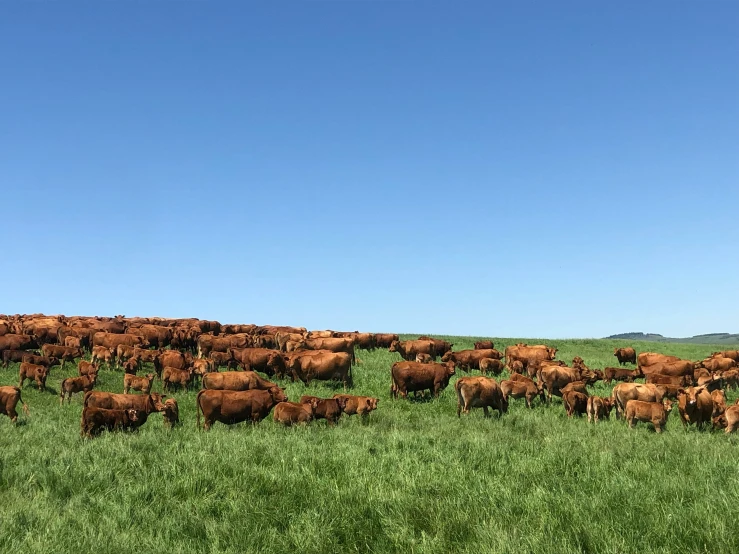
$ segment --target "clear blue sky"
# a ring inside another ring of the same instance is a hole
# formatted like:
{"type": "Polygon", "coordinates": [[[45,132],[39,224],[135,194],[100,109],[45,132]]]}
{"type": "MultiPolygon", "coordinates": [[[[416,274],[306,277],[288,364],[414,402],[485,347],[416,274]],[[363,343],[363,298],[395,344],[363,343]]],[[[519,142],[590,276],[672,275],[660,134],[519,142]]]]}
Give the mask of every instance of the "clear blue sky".
{"type": "Polygon", "coordinates": [[[188,316],[240,322],[305,325],[310,328],[512,336],[589,337],[640,330],[677,336],[716,331],[739,332],[739,2],[700,2],[374,2],[3,2],[0,6],[0,179],[5,247],[0,283],[0,312],[188,316]]]}

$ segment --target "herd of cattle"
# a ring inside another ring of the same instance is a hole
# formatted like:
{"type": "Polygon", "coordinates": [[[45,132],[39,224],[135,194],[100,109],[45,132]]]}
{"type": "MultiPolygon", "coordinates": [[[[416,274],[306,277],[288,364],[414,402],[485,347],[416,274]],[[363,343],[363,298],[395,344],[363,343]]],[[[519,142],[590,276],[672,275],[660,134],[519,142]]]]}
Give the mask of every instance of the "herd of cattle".
{"type": "Polygon", "coordinates": [[[214,321],[191,319],[74,317],[35,315],[0,316],[0,350],[3,364],[20,363],[18,386],[0,386],[0,411],[16,422],[19,401],[27,415],[29,410],[20,393],[25,380],[31,380],[43,391],[51,367],[77,362],[79,376],[63,379],[60,388],[60,403],[79,392],[84,392],[81,434],[90,438],[103,430],[135,429],[144,424],[151,413],[161,412],[166,426],[179,423],[179,410],[176,400],[151,391],[155,377],[160,379],[164,390],[200,385],[196,399],[197,425],[209,429],[215,421],[227,424],[262,420],[272,413],[275,421],[288,425],[325,418],[330,426],[337,422],[342,414],[366,416],[378,407],[378,398],[336,393],[331,399],[304,395],[296,402],[290,402],[283,388],[267,378],[300,380],[307,385],[313,380],[335,381],[352,388],[352,367],[356,362],[355,349],[386,348],[404,358],[391,367],[391,397],[407,397],[409,393],[438,396],[458,370],[480,370],[481,376],[466,376],[456,380],[457,415],[480,406],[487,417],[491,409],[506,413],[510,398],[523,399],[530,409],[538,396],[542,403],[551,402],[553,395],[561,397],[568,416],[587,414],[588,422],[608,418],[613,409],[633,427],[637,421],[651,422],[660,433],[675,400],[683,425],[711,423],[729,433],[739,428],[739,403],[727,407],[725,388],[739,386],[739,350],[716,352],[711,357],[696,362],[656,353],[636,353],[633,348],[619,348],[613,353],[621,366],[590,370],[579,356],[570,365],[555,360],[557,349],[544,345],[519,344],[497,351],[492,341],[478,341],[471,350],[453,351],[449,342],[429,337],[400,341],[398,335],[351,332],[316,331],[284,326],[224,325],[214,321]],[[123,394],[94,390],[101,365],[124,370],[123,394]],[[586,387],[600,381],[618,381],[609,397],[591,396],[586,387]],[[508,369],[510,377],[499,382],[486,374],[499,375],[508,369]],[[150,363],[153,373],[137,375],[150,363]],[[619,367],[631,363],[636,369],[619,367]],[[82,359],[88,350],[91,360],[82,359]]]}

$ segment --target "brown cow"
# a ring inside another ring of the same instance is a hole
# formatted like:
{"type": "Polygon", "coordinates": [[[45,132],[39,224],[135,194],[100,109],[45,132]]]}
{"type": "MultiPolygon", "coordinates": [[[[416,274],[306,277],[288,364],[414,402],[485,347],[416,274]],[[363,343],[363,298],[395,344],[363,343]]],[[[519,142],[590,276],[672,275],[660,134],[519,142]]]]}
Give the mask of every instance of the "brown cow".
{"type": "Polygon", "coordinates": [[[185,369],[188,365],[184,354],[175,350],[165,350],[155,357],[154,362],[154,368],[157,375],[161,376],[164,368],[168,367],[178,369],[185,369]]]}
{"type": "Polygon", "coordinates": [[[309,403],[314,405],[313,416],[316,419],[326,419],[328,425],[332,426],[336,424],[347,404],[347,399],[342,397],[336,398],[326,399],[313,396],[303,395],[300,399],[301,404],[309,403]]]}
{"type": "Polygon", "coordinates": [[[66,337],[65,337],[63,345],[67,347],[77,348],[81,348],[81,339],[78,337],[72,336],[68,336],[66,337]]]}
{"type": "Polygon", "coordinates": [[[394,342],[399,340],[399,336],[397,334],[381,333],[374,333],[374,340],[376,347],[381,348],[389,348],[392,344],[394,342]]]}
{"type": "Polygon", "coordinates": [[[104,346],[111,349],[115,349],[120,344],[131,346],[149,346],[147,341],[142,335],[126,334],[115,334],[104,332],[96,332],[92,337],[92,346],[104,346]]]}
{"type": "Polygon", "coordinates": [[[678,407],[681,421],[685,427],[690,424],[694,424],[701,430],[704,424],[711,421],[711,415],[714,408],[711,394],[704,385],[700,387],[691,387],[683,389],[678,392],[678,407]]]}
{"type": "Polygon", "coordinates": [[[550,361],[555,359],[557,348],[548,347],[545,345],[537,345],[531,346],[520,344],[513,346],[508,346],[505,350],[505,357],[509,365],[516,360],[520,361],[523,366],[523,370],[527,368],[529,363],[536,361],[550,361]]]}
{"type": "Polygon", "coordinates": [[[478,350],[487,349],[494,349],[494,345],[493,341],[489,340],[484,340],[480,341],[476,341],[474,344],[474,349],[478,350]]]}
{"type": "Polygon", "coordinates": [[[62,382],[60,388],[60,405],[62,405],[66,395],[69,404],[70,403],[72,394],[79,392],[88,392],[92,390],[96,383],[98,374],[95,372],[90,375],[66,378],[62,382]]]}
{"type": "Polygon", "coordinates": [[[151,373],[143,377],[138,377],[135,375],[126,373],[123,380],[124,386],[124,394],[129,394],[131,389],[141,392],[145,394],[150,394],[155,374],[151,373]]]}
{"type": "Polygon", "coordinates": [[[335,394],[332,398],[339,400],[345,400],[345,405],[342,411],[347,415],[354,415],[358,414],[364,418],[368,416],[370,412],[376,410],[379,402],[379,399],[373,397],[349,395],[345,394],[335,394]]]}
{"type": "Polygon", "coordinates": [[[307,403],[281,402],[276,405],[273,412],[273,418],[276,423],[281,423],[288,426],[299,423],[308,423],[312,421],[315,407],[317,403],[316,400],[312,400],[307,403]]]}
{"type": "Polygon", "coordinates": [[[435,357],[442,356],[447,352],[452,350],[453,344],[447,341],[446,341],[428,336],[420,336],[417,340],[427,340],[432,342],[434,346],[434,352],[431,354],[435,357]]]}
{"type": "Polygon", "coordinates": [[[484,412],[484,416],[489,417],[488,407],[497,410],[500,418],[508,409],[508,403],[504,396],[502,391],[495,379],[486,377],[462,377],[455,384],[458,402],[457,412],[458,418],[462,412],[469,414],[471,408],[482,407],[484,412]]]}
{"type": "Polygon", "coordinates": [[[255,423],[265,418],[277,403],[287,401],[288,397],[280,387],[274,387],[268,391],[258,390],[240,391],[200,390],[196,398],[197,412],[197,424],[199,429],[201,412],[204,419],[204,430],[209,430],[213,423],[217,421],[227,424],[233,424],[249,420],[255,423]]]}
{"type": "Polygon", "coordinates": [[[255,390],[268,390],[278,385],[263,378],[257,373],[253,371],[238,371],[234,372],[208,373],[203,377],[202,384],[203,388],[213,390],[232,390],[236,391],[255,390]]]}
{"type": "Polygon", "coordinates": [[[155,412],[161,412],[164,408],[163,400],[167,396],[157,393],[153,393],[141,395],[112,393],[100,391],[92,391],[85,394],[84,405],[86,406],[109,409],[136,409],[140,414],[143,413],[149,414],[155,412]]]}
{"type": "Polygon", "coordinates": [[[139,418],[139,412],[135,409],[108,409],[85,406],[82,413],[81,422],[81,437],[91,438],[98,435],[103,430],[113,431],[130,428],[139,418]]]}
{"type": "Polygon", "coordinates": [[[516,374],[520,378],[516,379],[503,380],[500,384],[505,400],[508,401],[510,397],[517,398],[525,398],[527,407],[532,408],[532,401],[538,394],[543,404],[545,401],[545,396],[543,390],[540,390],[537,385],[532,379],[516,374]]]}
{"type": "Polygon", "coordinates": [[[508,366],[511,373],[512,374],[516,373],[518,374],[522,374],[524,370],[525,369],[522,361],[518,360],[514,360],[507,363],[508,366]]]}
{"type": "Polygon", "coordinates": [[[0,351],[7,350],[26,350],[39,347],[36,340],[32,335],[12,334],[7,334],[0,337],[0,351]]]}
{"type": "Polygon", "coordinates": [[[80,360],[78,367],[78,372],[79,376],[90,376],[93,374],[97,374],[99,370],[99,365],[85,360],[80,360]]]}
{"type": "Polygon", "coordinates": [[[586,409],[589,423],[592,421],[597,424],[600,419],[609,418],[613,405],[612,399],[608,397],[590,396],[587,400],[587,405],[586,409]]]}
{"type": "Polygon", "coordinates": [[[259,371],[265,373],[269,376],[275,375],[279,377],[283,376],[285,372],[285,361],[281,352],[277,350],[262,348],[246,348],[242,349],[234,348],[230,348],[229,351],[234,359],[246,370],[259,371]]]}
{"type": "Polygon", "coordinates": [[[565,386],[561,387],[560,391],[563,395],[568,392],[578,392],[586,396],[590,396],[587,390],[587,385],[586,381],[579,380],[581,381],[573,381],[566,384],[565,386]]]}
{"type": "Polygon", "coordinates": [[[609,384],[614,380],[624,382],[634,382],[635,379],[644,376],[640,371],[611,367],[606,367],[603,371],[604,381],[609,384]]]}
{"type": "Polygon", "coordinates": [[[168,398],[164,403],[164,409],[162,413],[165,427],[173,428],[175,426],[179,423],[179,410],[177,402],[175,398],[168,398]]]}
{"type": "Polygon", "coordinates": [[[626,420],[630,428],[634,428],[636,421],[651,422],[654,426],[656,432],[661,433],[663,428],[666,424],[667,418],[672,408],[672,403],[668,398],[661,402],[649,402],[637,400],[629,400],[626,406],[625,415],[626,420]]]}
{"type": "Polygon", "coordinates": [[[389,352],[398,352],[404,360],[409,361],[414,360],[418,353],[424,353],[429,355],[435,359],[435,347],[433,341],[423,340],[396,341],[398,340],[392,342],[389,348],[389,352]]]}
{"type": "Polygon", "coordinates": [[[26,379],[33,381],[35,381],[39,390],[45,390],[45,384],[50,369],[41,365],[32,364],[27,362],[23,362],[20,364],[19,377],[19,383],[18,387],[22,388],[23,384],[26,379]]]}
{"type": "Polygon", "coordinates": [[[73,362],[75,358],[82,358],[84,354],[80,348],[74,348],[49,344],[44,344],[41,348],[42,354],[47,357],[52,357],[57,358],[62,361],[61,368],[63,371],[65,362],[73,362]]]}
{"type": "Polygon", "coordinates": [[[115,351],[116,357],[116,365],[120,365],[122,361],[123,362],[130,358],[135,357],[135,353],[136,347],[121,344],[116,347],[115,351]]]}
{"type": "Polygon", "coordinates": [[[504,364],[501,360],[490,358],[484,358],[479,361],[479,367],[482,374],[485,375],[489,372],[491,372],[496,375],[498,375],[502,372],[504,368],[504,364]]]}
{"type": "Polygon", "coordinates": [[[230,352],[223,353],[221,352],[211,352],[207,360],[209,360],[211,364],[213,371],[217,371],[220,366],[227,367],[230,369],[234,368],[239,364],[233,357],[230,352]]]}
{"type": "Polygon", "coordinates": [[[633,400],[637,400],[645,402],[661,402],[666,393],[666,387],[662,385],[631,383],[619,383],[614,388],[611,396],[616,412],[616,417],[618,420],[620,416],[624,415],[627,403],[633,400]]]}
{"type": "Polygon", "coordinates": [[[91,361],[94,362],[101,361],[105,363],[110,367],[113,359],[113,352],[110,348],[102,346],[96,346],[92,347],[91,354],[91,361]]]}
{"type": "Polygon", "coordinates": [[[125,374],[136,375],[141,368],[141,361],[139,357],[134,356],[125,361],[123,365],[123,370],[125,374]]]}
{"type": "Polygon", "coordinates": [[[677,376],[692,375],[695,368],[695,363],[688,360],[676,360],[674,361],[657,362],[649,365],[641,365],[640,369],[644,374],[645,376],[651,373],[659,373],[664,375],[677,376]]]}
{"type": "Polygon", "coordinates": [[[712,419],[722,414],[726,411],[727,405],[726,400],[726,396],[724,391],[719,389],[711,391],[711,395],[713,403],[712,419]]]}
{"type": "Polygon", "coordinates": [[[391,394],[396,399],[399,393],[403,398],[407,398],[408,392],[428,390],[436,397],[448,385],[450,377],[455,374],[454,362],[425,364],[407,361],[394,363],[391,370],[392,383],[391,394]]]}
{"type": "Polygon", "coordinates": [[[552,395],[561,396],[561,389],[569,383],[582,380],[582,372],[573,368],[563,367],[552,365],[541,367],[538,372],[538,381],[541,388],[547,391],[547,400],[551,402],[552,395]]]}
{"type": "Polygon", "coordinates": [[[16,423],[18,415],[16,411],[17,402],[21,402],[23,410],[28,417],[29,411],[27,404],[22,399],[20,388],[13,386],[0,386],[0,414],[6,414],[11,420],[11,422],[16,423]]]}
{"type": "Polygon", "coordinates": [[[489,350],[463,350],[455,352],[450,351],[444,354],[441,359],[442,363],[451,361],[454,362],[456,367],[463,370],[468,371],[475,369],[480,369],[480,360],[487,358],[498,360],[503,356],[498,350],[491,349],[489,350]]]}
{"type": "Polygon", "coordinates": [[[716,352],[712,353],[712,357],[727,358],[733,359],[734,361],[739,363],[739,350],[729,350],[727,351],[716,352]]]}
{"type": "Polygon", "coordinates": [[[736,431],[739,427],[739,405],[733,405],[725,409],[724,413],[718,416],[713,419],[713,424],[715,428],[725,428],[725,433],[728,434],[736,431]]]}
{"type": "Polygon", "coordinates": [[[318,355],[303,355],[296,353],[286,356],[286,368],[294,378],[298,378],[308,386],[313,379],[320,380],[333,380],[343,382],[344,389],[353,386],[351,366],[351,355],[345,352],[324,352],[318,355]]]}
{"type": "Polygon", "coordinates": [[[139,359],[141,363],[150,363],[155,364],[157,359],[163,351],[161,350],[152,350],[138,347],[134,347],[133,356],[139,359]]]}
{"type": "Polygon", "coordinates": [[[564,391],[562,397],[564,406],[568,417],[572,417],[576,413],[579,417],[587,412],[588,395],[572,390],[564,391]]]}
{"type": "Polygon", "coordinates": [[[636,356],[636,351],[631,347],[626,347],[622,348],[614,348],[614,355],[618,360],[620,365],[624,365],[628,363],[636,364],[637,359],[636,356]]]}
{"type": "Polygon", "coordinates": [[[646,376],[646,383],[685,386],[690,386],[693,382],[693,375],[688,375],[678,376],[664,375],[660,373],[648,373],[646,376]]]}
{"type": "Polygon", "coordinates": [[[432,363],[435,359],[430,355],[426,353],[417,353],[416,356],[415,361],[419,363],[432,363]]]}
{"type": "Polygon", "coordinates": [[[163,368],[161,377],[164,391],[168,391],[172,385],[176,385],[177,387],[188,388],[193,378],[193,372],[192,368],[186,369],[180,369],[167,366],[163,368]]]}
{"type": "Polygon", "coordinates": [[[725,357],[717,357],[713,358],[706,359],[701,362],[701,366],[706,369],[712,371],[724,371],[732,369],[737,366],[736,361],[731,358],[725,357]]]}
{"type": "Polygon", "coordinates": [[[735,389],[739,388],[739,370],[735,369],[731,369],[733,370],[726,371],[721,374],[721,376],[724,381],[727,388],[735,389]]]}
{"type": "Polygon", "coordinates": [[[355,352],[355,342],[353,338],[328,338],[306,339],[300,342],[304,348],[311,350],[328,350],[334,352],[344,352],[350,355],[352,363],[356,363],[355,352]]]}
{"type": "Polygon", "coordinates": [[[673,356],[650,352],[643,352],[637,355],[638,367],[652,365],[658,363],[671,362],[680,360],[680,358],[673,356]]]}

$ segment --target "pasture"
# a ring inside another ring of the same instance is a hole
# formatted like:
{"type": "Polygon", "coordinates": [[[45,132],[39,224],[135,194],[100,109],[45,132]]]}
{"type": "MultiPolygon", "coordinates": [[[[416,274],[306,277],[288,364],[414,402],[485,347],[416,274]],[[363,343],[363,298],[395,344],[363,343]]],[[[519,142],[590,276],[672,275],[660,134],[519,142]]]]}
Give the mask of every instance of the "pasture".
{"type": "MultiPolygon", "coordinates": [[[[632,431],[614,417],[594,427],[584,418],[567,418],[559,397],[546,407],[537,399],[533,410],[526,409],[523,400],[512,400],[507,415],[485,419],[480,409],[458,419],[453,385],[460,370],[438,399],[390,400],[390,365],[401,357],[386,350],[359,351],[352,393],[380,397],[379,408],[366,419],[343,416],[337,427],[329,429],[324,421],[291,428],[280,427],[269,418],[256,426],[216,424],[209,433],[196,430],[195,391],[176,392],[182,426],[166,430],[158,413],[136,433],[106,433],[94,440],[80,440],[81,393],[60,408],[58,394],[61,378],[76,374],[76,367],[53,368],[44,393],[27,383],[22,393],[32,415],[21,415],[17,426],[0,416],[0,552],[231,553],[254,552],[666,552],[739,552],[737,517],[739,502],[739,438],[712,431],[684,430],[674,409],[662,436],[642,422],[632,431]]],[[[657,351],[697,360],[720,348],[699,344],[665,344],[602,340],[542,341],[558,348],[557,358],[569,362],[578,354],[591,369],[617,365],[612,348],[631,345],[640,351],[657,351]]],[[[343,388],[315,382],[309,386],[283,381],[291,401],[306,392],[327,397],[343,388]]],[[[102,369],[96,390],[122,392],[123,373],[102,369]]],[[[17,384],[18,363],[0,371],[0,385],[17,384]]],[[[454,349],[471,348],[475,337],[441,337],[454,342],[454,349]]],[[[494,339],[499,350],[522,339],[494,339]]],[[[608,395],[611,387],[600,382],[590,391],[608,395]]],[[[738,394],[729,392],[731,404],[738,394]]]]}

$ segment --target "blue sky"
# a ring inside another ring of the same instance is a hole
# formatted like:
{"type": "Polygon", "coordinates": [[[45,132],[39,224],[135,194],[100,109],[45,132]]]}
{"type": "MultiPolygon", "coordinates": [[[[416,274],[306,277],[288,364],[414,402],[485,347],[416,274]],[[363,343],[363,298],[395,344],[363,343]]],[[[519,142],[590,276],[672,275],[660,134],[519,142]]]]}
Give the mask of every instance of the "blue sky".
{"type": "Polygon", "coordinates": [[[193,316],[224,321],[303,325],[312,328],[505,336],[590,337],[640,330],[678,336],[717,331],[738,332],[739,223],[739,3],[731,2],[286,2],[119,2],[9,2],[0,4],[0,182],[6,241],[4,271],[0,272],[0,312],[193,316]]]}

